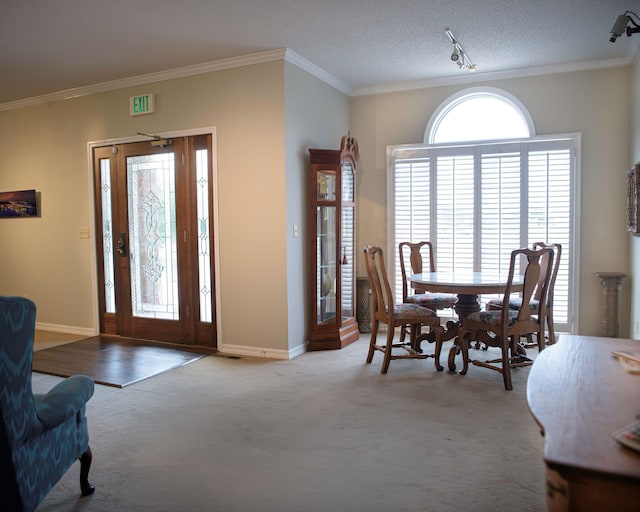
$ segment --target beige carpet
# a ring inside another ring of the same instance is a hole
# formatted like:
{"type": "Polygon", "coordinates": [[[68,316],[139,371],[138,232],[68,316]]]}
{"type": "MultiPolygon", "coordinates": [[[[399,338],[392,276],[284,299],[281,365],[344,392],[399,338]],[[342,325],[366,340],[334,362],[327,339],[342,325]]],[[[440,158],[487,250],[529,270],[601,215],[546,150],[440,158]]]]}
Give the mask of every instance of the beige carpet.
{"type": "MultiPolygon", "coordinates": [[[[97,489],[94,496],[79,498],[79,464],[73,466],[40,506],[38,512],[124,511],[308,512],[545,511],[544,488],[543,439],[527,408],[525,396],[528,368],[513,371],[514,392],[504,391],[500,374],[473,366],[466,376],[435,372],[432,360],[392,361],[388,375],[380,375],[381,355],[377,353],[371,366],[364,364],[368,335],[340,351],[311,352],[290,361],[210,357],[123,389],[99,386],[87,407],[93,457],[90,479],[97,489]]],[[[43,393],[60,378],[34,373],[34,391],[43,393]]]]}

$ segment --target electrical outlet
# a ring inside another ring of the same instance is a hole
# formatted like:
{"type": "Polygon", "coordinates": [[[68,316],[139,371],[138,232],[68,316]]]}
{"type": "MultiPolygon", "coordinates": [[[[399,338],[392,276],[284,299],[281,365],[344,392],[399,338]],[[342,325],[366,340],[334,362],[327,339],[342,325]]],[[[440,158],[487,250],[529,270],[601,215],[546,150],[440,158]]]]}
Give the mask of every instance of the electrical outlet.
{"type": "Polygon", "coordinates": [[[89,228],[87,227],[84,228],[80,228],[79,233],[79,237],[82,239],[90,239],[89,228]]]}

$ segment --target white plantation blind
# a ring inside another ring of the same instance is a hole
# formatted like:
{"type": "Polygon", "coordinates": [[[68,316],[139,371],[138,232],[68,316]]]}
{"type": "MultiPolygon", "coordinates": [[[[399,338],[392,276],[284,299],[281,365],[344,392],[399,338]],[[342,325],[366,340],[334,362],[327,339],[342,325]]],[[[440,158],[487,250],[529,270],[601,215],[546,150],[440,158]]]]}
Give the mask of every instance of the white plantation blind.
{"type": "MultiPolygon", "coordinates": [[[[439,146],[427,145],[390,147],[389,172],[393,216],[389,224],[390,253],[395,255],[387,264],[394,265],[395,289],[396,297],[401,297],[401,282],[397,247],[400,242],[430,240],[435,246],[437,270],[469,270],[507,273],[511,251],[538,241],[562,244],[561,264],[556,282],[554,300],[554,318],[557,329],[571,332],[573,306],[571,302],[573,253],[576,153],[578,135],[572,136],[476,144],[439,146]]],[[[493,297],[484,296],[482,302],[493,297]]]]}
{"type": "Polygon", "coordinates": [[[572,226],[573,210],[572,193],[575,186],[575,160],[571,149],[552,148],[548,150],[531,150],[528,155],[529,188],[528,193],[529,215],[529,246],[536,241],[552,241],[562,244],[560,265],[554,291],[554,318],[569,318],[571,312],[569,297],[573,297],[570,275],[570,270],[573,260],[572,234],[578,227],[572,226]]]}
{"type": "MultiPolygon", "coordinates": [[[[399,160],[396,165],[394,186],[398,191],[394,203],[393,217],[397,220],[397,237],[398,243],[395,244],[396,249],[399,242],[405,240],[429,240],[431,220],[431,175],[429,158],[411,159],[399,160]]],[[[400,292],[395,291],[395,297],[402,297],[401,271],[399,261],[395,265],[395,283],[400,286],[400,292]]],[[[389,276],[393,274],[390,266],[387,270],[389,276]]]]}
{"type": "Polygon", "coordinates": [[[437,199],[434,204],[436,214],[432,232],[435,233],[434,247],[436,254],[436,260],[437,270],[473,270],[474,264],[474,241],[475,235],[474,212],[474,187],[475,183],[473,154],[466,154],[462,153],[458,155],[436,155],[437,168],[436,172],[437,194],[437,199]]]}
{"type": "Polygon", "coordinates": [[[491,271],[501,273],[507,273],[509,268],[511,251],[523,245],[521,238],[522,229],[521,204],[521,161],[519,152],[509,152],[507,153],[490,153],[481,155],[481,183],[480,204],[481,254],[479,267],[481,271],[491,271]]]}

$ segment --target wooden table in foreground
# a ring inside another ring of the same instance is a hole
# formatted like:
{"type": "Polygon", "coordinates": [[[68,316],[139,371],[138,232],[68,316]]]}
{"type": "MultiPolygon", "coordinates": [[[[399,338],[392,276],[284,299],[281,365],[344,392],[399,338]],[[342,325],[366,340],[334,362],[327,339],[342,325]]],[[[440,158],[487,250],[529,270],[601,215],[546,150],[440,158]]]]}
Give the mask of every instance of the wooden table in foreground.
{"type": "Polygon", "coordinates": [[[558,343],[543,350],[537,357],[528,376],[527,397],[530,410],[545,437],[544,459],[547,467],[546,482],[547,505],[549,511],[640,511],[640,454],[617,443],[612,436],[613,432],[635,421],[640,411],[640,376],[625,372],[620,362],[610,354],[612,350],[640,351],[640,341],[570,335],[562,335],[558,343]]]}

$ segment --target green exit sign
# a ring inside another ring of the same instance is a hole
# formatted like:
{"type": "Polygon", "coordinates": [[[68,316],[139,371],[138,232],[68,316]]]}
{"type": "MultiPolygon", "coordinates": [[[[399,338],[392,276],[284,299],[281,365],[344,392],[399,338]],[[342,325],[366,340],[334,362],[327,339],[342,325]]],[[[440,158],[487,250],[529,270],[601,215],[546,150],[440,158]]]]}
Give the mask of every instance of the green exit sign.
{"type": "Polygon", "coordinates": [[[130,115],[134,116],[153,113],[155,112],[155,94],[145,94],[144,95],[134,96],[129,98],[130,115]]]}

